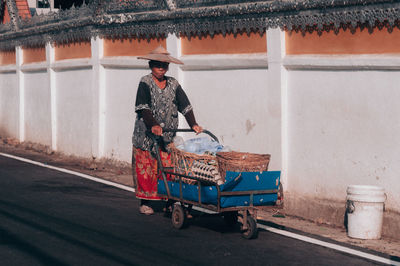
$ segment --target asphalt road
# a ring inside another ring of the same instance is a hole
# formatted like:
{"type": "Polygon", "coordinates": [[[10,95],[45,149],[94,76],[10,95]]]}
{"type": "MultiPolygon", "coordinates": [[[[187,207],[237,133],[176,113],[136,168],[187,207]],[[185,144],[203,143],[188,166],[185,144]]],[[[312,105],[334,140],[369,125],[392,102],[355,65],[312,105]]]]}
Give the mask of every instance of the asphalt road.
{"type": "Polygon", "coordinates": [[[260,231],[257,239],[249,240],[242,238],[238,227],[231,229],[227,227],[221,217],[205,215],[193,220],[187,228],[180,230],[172,228],[170,218],[164,216],[162,212],[157,212],[151,216],[145,216],[138,213],[139,202],[134,197],[133,193],[82,178],[0,156],[0,265],[7,265],[364,265],[380,265],[365,259],[264,231],[260,231]]]}

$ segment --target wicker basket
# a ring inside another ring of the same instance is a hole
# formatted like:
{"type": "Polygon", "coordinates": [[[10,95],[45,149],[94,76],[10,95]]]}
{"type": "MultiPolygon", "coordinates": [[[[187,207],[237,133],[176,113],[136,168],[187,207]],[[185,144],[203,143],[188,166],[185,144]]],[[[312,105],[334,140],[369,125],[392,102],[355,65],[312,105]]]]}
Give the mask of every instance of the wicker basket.
{"type": "Polygon", "coordinates": [[[245,172],[267,171],[270,160],[270,154],[259,154],[239,152],[231,151],[233,152],[217,152],[217,160],[220,174],[224,179],[226,171],[245,172]]]}
{"type": "MultiPolygon", "coordinates": [[[[195,172],[196,164],[200,163],[206,165],[213,166],[218,170],[218,166],[216,156],[211,155],[207,154],[200,155],[193,153],[188,152],[178,149],[172,143],[167,146],[171,153],[171,160],[174,167],[174,172],[177,173],[195,177],[202,178],[202,176],[200,176],[195,172]]],[[[186,178],[181,179],[186,183],[193,184],[197,182],[192,179],[186,178]]]]}

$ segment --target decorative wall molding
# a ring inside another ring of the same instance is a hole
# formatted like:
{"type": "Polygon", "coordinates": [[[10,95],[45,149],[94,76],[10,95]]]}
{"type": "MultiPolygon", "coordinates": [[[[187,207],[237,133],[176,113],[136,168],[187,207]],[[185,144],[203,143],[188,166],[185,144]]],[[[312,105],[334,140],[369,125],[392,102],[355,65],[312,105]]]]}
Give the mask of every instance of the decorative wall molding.
{"type": "MultiPolygon", "coordinates": [[[[279,28],[283,30],[307,32],[317,31],[319,33],[332,30],[338,32],[340,28],[353,31],[358,27],[367,28],[371,31],[375,28],[381,28],[386,27],[389,31],[396,27],[400,27],[400,2],[395,0],[289,0],[285,1],[225,0],[163,0],[133,1],[107,0],[93,0],[88,5],[35,16],[28,20],[22,20],[17,16],[8,24],[0,25],[0,49],[12,49],[16,46],[43,46],[47,42],[65,43],[86,40],[96,36],[112,38],[156,38],[165,37],[169,34],[183,35],[188,37],[219,34],[260,32],[264,33],[268,28],[279,28]]],[[[5,0],[10,10],[14,15],[15,0],[5,0]]]]}
{"type": "Polygon", "coordinates": [[[50,68],[55,71],[62,71],[74,69],[89,69],[93,67],[91,58],[81,58],[79,59],[69,59],[58,61],[51,63],[50,68]]]}
{"type": "Polygon", "coordinates": [[[25,73],[26,72],[46,72],[47,70],[47,63],[45,62],[34,62],[36,63],[23,64],[21,65],[20,70],[25,73]]]}
{"type": "Polygon", "coordinates": [[[312,55],[297,55],[285,56],[283,60],[283,65],[286,69],[291,70],[365,70],[400,70],[400,56],[392,54],[393,55],[334,55],[330,56],[312,55]]]}
{"type": "Polygon", "coordinates": [[[11,0],[5,0],[5,3],[7,7],[9,15],[11,21],[10,22],[15,30],[18,30],[20,26],[20,19],[18,13],[18,8],[15,1],[11,0]]]}
{"type": "Polygon", "coordinates": [[[16,71],[17,69],[15,64],[11,64],[13,65],[6,65],[0,66],[0,73],[16,73],[16,71]]]}
{"type": "Polygon", "coordinates": [[[224,54],[218,55],[214,54],[210,55],[186,55],[179,58],[184,62],[184,65],[180,66],[182,70],[187,71],[212,70],[219,70],[242,69],[268,69],[268,60],[266,52],[265,54],[224,54]]]}
{"type": "Polygon", "coordinates": [[[108,68],[115,68],[134,69],[149,69],[148,62],[144,60],[138,59],[135,57],[125,56],[123,57],[107,57],[100,59],[100,63],[103,67],[108,68]]]}

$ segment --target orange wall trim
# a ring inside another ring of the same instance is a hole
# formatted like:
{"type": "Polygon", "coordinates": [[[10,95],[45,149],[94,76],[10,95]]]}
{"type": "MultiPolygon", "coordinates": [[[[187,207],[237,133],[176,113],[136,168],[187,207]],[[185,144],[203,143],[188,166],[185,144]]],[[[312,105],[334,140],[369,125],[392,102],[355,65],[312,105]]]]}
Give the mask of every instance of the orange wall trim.
{"type": "Polygon", "coordinates": [[[11,51],[0,51],[0,65],[5,65],[16,64],[16,54],[15,50],[11,51]]]}
{"type": "Polygon", "coordinates": [[[118,39],[114,40],[110,39],[104,39],[104,57],[117,56],[138,56],[146,54],[154,49],[160,45],[166,48],[166,39],[152,39],[148,40],[144,39],[118,39]]]}
{"type": "Polygon", "coordinates": [[[208,35],[209,36],[198,38],[200,37],[191,37],[193,38],[182,37],[182,55],[207,54],[232,54],[255,53],[267,53],[267,43],[265,34],[261,35],[258,33],[252,33],[248,36],[245,32],[244,34],[237,34],[235,37],[234,34],[226,34],[225,38],[222,34],[217,34],[212,37],[208,35]]]}
{"type": "Polygon", "coordinates": [[[37,62],[41,62],[46,61],[46,52],[45,47],[38,47],[36,48],[23,48],[23,62],[24,64],[37,62]]]}
{"type": "Polygon", "coordinates": [[[341,29],[337,35],[332,31],[324,32],[319,36],[316,32],[310,33],[306,33],[303,37],[302,33],[290,32],[286,32],[286,54],[290,55],[307,54],[381,54],[400,53],[400,29],[396,28],[390,34],[385,27],[382,30],[374,29],[373,33],[369,33],[367,29],[361,31],[358,27],[354,34],[347,30],[345,31],[341,29]]]}
{"type": "Polygon", "coordinates": [[[91,56],[91,42],[89,41],[86,41],[82,42],[77,42],[65,44],[56,44],[55,47],[55,59],[56,61],[60,60],[69,59],[86,58],[90,58],[91,56]]]}

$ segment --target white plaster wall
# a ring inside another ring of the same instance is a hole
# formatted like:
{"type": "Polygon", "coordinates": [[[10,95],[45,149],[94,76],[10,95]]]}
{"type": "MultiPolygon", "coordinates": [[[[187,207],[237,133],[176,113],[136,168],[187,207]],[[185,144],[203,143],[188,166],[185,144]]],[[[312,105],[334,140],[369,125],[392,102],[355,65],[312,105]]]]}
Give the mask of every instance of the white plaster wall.
{"type": "MultiPolygon", "coordinates": [[[[271,95],[268,86],[267,69],[254,69],[248,70],[237,70],[185,71],[183,87],[194,107],[197,122],[207,129],[214,133],[224,145],[230,146],[233,150],[246,152],[261,153],[270,153],[273,160],[281,161],[278,155],[275,159],[273,154],[280,154],[280,128],[276,124],[276,120],[281,118],[279,113],[274,113],[274,109],[271,103],[271,95]]],[[[275,100],[279,103],[281,98],[275,100]]],[[[274,88],[278,90],[281,88],[274,88]]]]}
{"type": "Polygon", "coordinates": [[[288,82],[288,145],[289,149],[288,160],[288,190],[297,193],[322,198],[338,200],[345,200],[347,186],[352,184],[371,185],[376,185],[384,187],[388,196],[387,207],[400,210],[400,184],[399,180],[400,166],[400,108],[398,102],[400,95],[400,76],[398,71],[310,71],[290,71],[288,82]]]}
{"type": "Polygon", "coordinates": [[[4,137],[19,138],[19,92],[17,84],[17,77],[16,72],[8,72],[6,73],[0,73],[0,135],[4,137]]]}
{"type": "Polygon", "coordinates": [[[134,120],[136,116],[134,109],[137,89],[141,77],[149,73],[149,70],[141,70],[125,68],[106,68],[105,72],[106,74],[105,112],[105,119],[104,156],[106,157],[130,162],[131,159],[132,145],[131,139],[134,126],[134,120]]]}
{"type": "MultiPolygon", "coordinates": [[[[400,145],[400,109],[398,105],[400,77],[399,72],[400,58],[392,56],[330,57],[323,60],[316,56],[284,56],[283,61],[269,48],[268,60],[266,55],[240,55],[184,56],[185,66],[181,68],[171,67],[170,74],[178,79],[192,102],[198,123],[216,134],[223,144],[231,146],[233,150],[257,153],[270,153],[272,158],[269,170],[282,170],[285,175],[285,190],[297,195],[345,201],[347,186],[353,184],[379,185],[385,188],[388,196],[387,207],[396,210],[400,210],[400,182],[398,182],[400,145]],[[288,70],[283,72],[282,63],[288,70]]],[[[135,116],[134,107],[137,86],[141,76],[149,73],[145,62],[131,58],[103,58],[97,61],[87,59],[48,63],[44,67],[54,72],[54,77],[43,70],[43,65],[17,71],[24,80],[19,83],[13,67],[0,67],[0,136],[19,137],[19,120],[25,119],[21,133],[28,140],[50,145],[53,130],[57,151],[87,157],[99,154],[105,157],[129,162],[131,158],[131,138],[135,116]],[[18,84],[23,87],[25,98],[24,115],[20,116],[18,84]],[[55,104],[51,108],[50,83],[55,93],[55,104]],[[92,64],[100,69],[98,78],[92,71],[92,64]],[[51,111],[56,115],[51,122],[51,111]]],[[[275,50],[285,43],[280,41],[275,50]]]]}
{"type": "Polygon", "coordinates": [[[25,114],[25,140],[51,146],[52,142],[51,119],[51,98],[47,70],[42,71],[32,72],[28,72],[24,74],[25,82],[24,80],[25,88],[25,106],[24,110],[25,114]]]}
{"type": "Polygon", "coordinates": [[[92,156],[92,84],[92,73],[91,68],[73,69],[56,72],[56,106],[57,140],[57,150],[70,154],[88,157],[92,156]]]}

